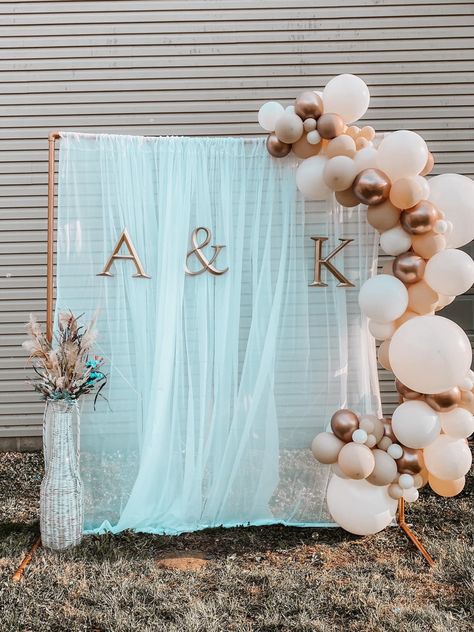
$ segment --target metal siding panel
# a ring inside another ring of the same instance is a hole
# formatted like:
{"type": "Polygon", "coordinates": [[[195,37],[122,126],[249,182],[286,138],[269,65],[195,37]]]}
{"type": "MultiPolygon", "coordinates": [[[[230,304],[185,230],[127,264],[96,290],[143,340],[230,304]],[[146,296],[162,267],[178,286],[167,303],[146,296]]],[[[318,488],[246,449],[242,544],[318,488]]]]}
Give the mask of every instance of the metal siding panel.
{"type": "MultiPolygon", "coordinates": [[[[295,0],[290,6],[287,0],[247,0],[79,1],[38,0],[26,2],[0,2],[0,77],[2,100],[0,107],[0,242],[0,436],[31,436],[41,434],[41,404],[23,383],[28,373],[20,343],[29,311],[35,311],[43,321],[45,305],[47,133],[52,129],[141,134],[253,135],[261,132],[256,123],[256,111],[263,101],[276,98],[289,103],[298,91],[308,88],[320,89],[331,76],[345,71],[360,74],[369,84],[373,99],[365,120],[382,132],[408,127],[422,133],[437,157],[435,172],[453,171],[473,175],[472,142],[474,138],[472,119],[474,54],[473,4],[469,1],[421,0],[410,3],[393,0],[320,0],[295,0]]],[[[391,413],[397,402],[390,373],[380,370],[381,389],[386,413],[391,413]]],[[[452,313],[469,327],[474,326],[472,295],[462,299],[452,313]]]]}

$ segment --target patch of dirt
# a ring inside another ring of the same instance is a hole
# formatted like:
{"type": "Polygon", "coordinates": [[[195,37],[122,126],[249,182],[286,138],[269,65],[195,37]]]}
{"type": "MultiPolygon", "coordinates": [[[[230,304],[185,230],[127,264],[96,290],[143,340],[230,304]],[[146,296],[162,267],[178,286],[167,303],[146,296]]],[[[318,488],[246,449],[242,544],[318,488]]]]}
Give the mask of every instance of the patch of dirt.
{"type": "Polygon", "coordinates": [[[187,571],[198,571],[208,564],[208,560],[205,554],[199,551],[188,551],[184,552],[180,551],[169,552],[166,556],[160,557],[157,561],[157,567],[170,570],[187,571]]]}

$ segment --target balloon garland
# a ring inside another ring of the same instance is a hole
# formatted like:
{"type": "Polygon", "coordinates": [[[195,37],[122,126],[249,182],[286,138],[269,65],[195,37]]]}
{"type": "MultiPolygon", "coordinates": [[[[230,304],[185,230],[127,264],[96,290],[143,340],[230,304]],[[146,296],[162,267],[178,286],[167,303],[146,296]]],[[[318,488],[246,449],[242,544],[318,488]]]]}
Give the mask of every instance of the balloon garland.
{"type": "Polygon", "coordinates": [[[353,124],[365,114],[370,101],[369,89],[361,78],[345,73],[330,80],[322,92],[305,91],[286,109],[278,102],[267,102],[259,109],[258,122],[269,134],[265,143],[270,154],[278,159],[292,152],[302,160],[296,170],[296,184],[306,200],[323,200],[333,193],[344,208],[367,204],[367,220],[380,234],[380,247],[393,258],[384,264],[382,273],[366,281],[360,289],[359,304],[372,335],[382,342],[377,356],[381,366],[395,374],[400,403],[389,420],[344,409],[334,412],[328,431],[317,435],[310,446],[316,460],[333,468],[327,492],[327,505],[334,520],[347,531],[358,534],[376,533],[392,521],[399,499],[416,502],[419,489],[428,483],[437,494],[448,498],[461,492],[473,459],[466,439],[474,432],[474,374],[470,369],[473,354],[467,336],[456,323],[435,314],[474,284],[474,261],[464,252],[456,249],[474,239],[474,181],[459,174],[445,174],[426,179],[434,165],[434,159],[421,135],[405,129],[389,133],[378,144],[374,128],[353,124]]]}

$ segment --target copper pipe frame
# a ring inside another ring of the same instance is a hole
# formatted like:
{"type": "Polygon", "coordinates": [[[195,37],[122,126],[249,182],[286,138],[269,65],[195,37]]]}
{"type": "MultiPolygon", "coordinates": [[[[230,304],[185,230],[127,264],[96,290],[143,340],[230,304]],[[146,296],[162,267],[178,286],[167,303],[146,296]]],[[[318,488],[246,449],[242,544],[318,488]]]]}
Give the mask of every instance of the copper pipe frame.
{"type": "MultiPolygon", "coordinates": [[[[60,139],[60,132],[54,131],[48,135],[48,175],[47,228],[47,280],[46,303],[46,335],[48,340],[51,341],[53,336],[53,313],[54,291],[54,201],[55,189],[54,185],[56,140],[60,139]]],[[[39,536],[35,541],[17,569],[12,577],[12,581],[16,583],[20,582],[28,565],[30,564],[36,551],[41,545],[41,539],[39,536]]]]}
{"type": "Polygon", "coordinates": [[[421,554],[429,566],[432,567],[435,565],[435,561],[428,552],[420,540],[411,529],[405,518],[405,502],[402,497],[398,502],[398,514],[397,518],[398,524],[401,529],[421,554]]]}

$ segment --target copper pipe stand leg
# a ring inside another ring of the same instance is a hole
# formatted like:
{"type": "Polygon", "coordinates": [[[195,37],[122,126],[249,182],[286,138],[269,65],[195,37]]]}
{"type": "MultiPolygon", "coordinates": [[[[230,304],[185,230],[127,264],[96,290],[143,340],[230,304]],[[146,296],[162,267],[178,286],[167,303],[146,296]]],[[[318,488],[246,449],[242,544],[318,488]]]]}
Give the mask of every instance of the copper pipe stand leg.
{"type": "Polygon", "coordinates": [[[12,581],[16,583],[20,582],[24,574],[24,572],[27,567],[31,562],[33,558],[33,556],[36,551],[41,545],[41,538],[39,537],[34,543],[28,552],[23,559],[21,563],[12,577],[12,581]]]}
{"type": "Polygon", "coordinates": [[[432,567],[435,565],[435,562],[422,543],[411,529],[407,523],[405,519],[405,503],[404,499],[400,499],[398,503],[398,524],[405,534],[422,555],[429,566],[432,567]]]}

